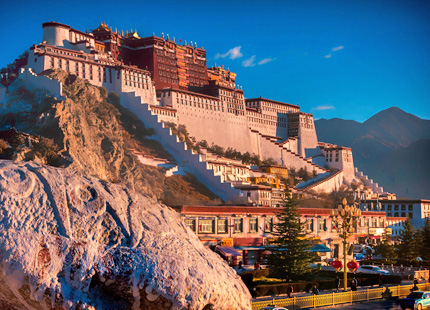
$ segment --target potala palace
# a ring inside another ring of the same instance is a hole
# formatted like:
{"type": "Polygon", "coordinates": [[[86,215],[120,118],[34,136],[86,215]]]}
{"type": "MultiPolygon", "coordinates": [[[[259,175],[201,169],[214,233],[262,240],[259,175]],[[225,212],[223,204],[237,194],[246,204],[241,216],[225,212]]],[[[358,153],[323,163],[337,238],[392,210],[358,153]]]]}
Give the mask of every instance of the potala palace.
{"type": "MultiPolygon", "coordinates": [[[[166,173],[173,173],[178,170],[192,173],[224,201],[236,201],[240,198],[256,204],[272,205],[282,188],[276,180],[277,174],[288,175],[288,169],[304,169],[318,176],[310,181],[298,184],[294,190],[302,192],[331,192],[339,189],[341,185],[362,180],[367,189],[367,198],[372,198],[375,194],[384,195],[383,189],[355,168],[351,149],[318,141],[312,114],[300,111],[300,106],[263,98],[246,98],[243,90],[235,84],[236,74],[219,66],[207,67],[205,50],[192,42],[180,42],[166,35],[140,38],[136,30],[120,32],[109,27],[104,23],[89,33],[74,29],[67,25],[55,22],[43,23],[43,41],[30,47],[27,65],[21,69],[20,79],[30,88],[45,88],[56,96],[62,96],[60,83],[42,76],[47,69],[59,69],[67,71],[97,86],[103,86],[110,92],[116,92],[121,98],[121,103],[137,115],[147,126],[155,129],[155,137],[175,159],[177,166],[166,173]],[[261,159],[272,159],[278,163],[261,171],[239,161],[219,157],[209,152],[193,152],[172,133],[166,122],[185,126],[194,141],[203,141],[242,152],[254,153],[261,159]],[[273,182],[278,185],[273,187],[251,182],[262,178],[266,184],[273,182]]],[[[148,162],[144,155],[136,154],[144,161],[148,162]]]]}
{"type": "MultiPolygon", "coordinates": [[[[403,230],[403,223],[409,217],[415,227],[420,227],[430,215],[430,200],[397,200],[395,195],[386,192],[354,166],[352,151],[348,148],[318,141],[312,114],[301,111],[299,106],[264,98],[246,98],[242,88],[236,85],[236,74],[221,66],[207,67],[206,51],[195,43],[177,40],[166,35],[140,38],[136,30],[120,32],[109,27],[104,23],[89,33],[74,29],[67,25],[55,22],[43,23],[43,42],[31,46],[25,63],[20,65],[19,80],[29,89],[40,89],[59,99],[64,98],[62,83],[46,76],[53,69],[66,71],[119,96],[121,104],[132,112],[149,128],[154,128],[153,139],[157,140],[173,158],[172,162],[164,158],[155,158],[134,150],[134,154],[142,164],[163,167],[166,175],[190,173],[226,203],[224,205],[202,206],[182,206],[177,209],[183,221],[205,245],[235,247],[235,253],[223,255],[234,265],[240,256],[246,265],[261,260],[267,238],[271,238],[280,208],[271,208],[280,204],[289,174],[293,171],[306,170],[313,178],[295,185],[291,190],[298,195],[312,197],[320,193],[330,193],[355,182],[359,190],[355,192],[363,212],[354,237],[357,243],[376,242],[387,229],[395,240],[403,230]],[[260,160],[266,160],[266,164],[257,166],[211,153],[206,148],[192,149],[173,129],[184,124],[193,143],[205,142],[225,148],[256,155],[260,160]]],[[[328,248],[315,248],[319,252],[328,252],[327,257],[340,257],[343,247],[342,241],[333,225],[328,208],[300,208],[299,215],[306,224],[307,236],[318,240],[328,248]]],[[[9,101],[8,92],[0,84],[0,104],[9,101]]]]}

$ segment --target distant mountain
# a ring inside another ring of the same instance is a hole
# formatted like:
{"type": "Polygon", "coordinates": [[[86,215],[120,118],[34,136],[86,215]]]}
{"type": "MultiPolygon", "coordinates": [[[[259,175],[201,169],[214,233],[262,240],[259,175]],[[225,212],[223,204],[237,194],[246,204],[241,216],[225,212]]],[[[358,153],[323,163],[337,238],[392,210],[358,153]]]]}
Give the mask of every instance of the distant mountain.
{"type": "Polygon", "coordinates": [[[429,174],[430,142],[430,120],[425,120],[404,111],[396,107],[392,107],[376,114],[361,124],[355,121],[336,118],[328,120],[322,119],[315,121],[316,129],[319,141],[327,142],[352,148],[355,166],[381,185],[388,191],[397,193],[399,197],[418,198],[430,198],[430,178],[429,174]]]}

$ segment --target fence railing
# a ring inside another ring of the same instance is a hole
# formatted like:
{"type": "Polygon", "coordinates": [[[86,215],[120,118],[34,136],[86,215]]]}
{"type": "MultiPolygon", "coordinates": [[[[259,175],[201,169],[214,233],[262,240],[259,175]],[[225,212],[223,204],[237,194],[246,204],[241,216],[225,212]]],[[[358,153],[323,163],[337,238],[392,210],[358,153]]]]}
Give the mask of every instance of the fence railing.
{"type": "MultiPolygon", "coordinates": [[[[309,296],[288,298],[284,299],[277,299],[255,302],[251,303],[253,310],[258,310],[268,305],[286,307],[290,310],[293,310],[307,308],[311,308],[349,303],[379,299],[386,297],[400,297],[408,295],[413,285],[409,284],[409,285],[385,287],[355,291],[342,292],[309,296]]],[[[430,290],[430,283],[425,283],[423,284],[418,284],[419,290],[430,290]]]]}

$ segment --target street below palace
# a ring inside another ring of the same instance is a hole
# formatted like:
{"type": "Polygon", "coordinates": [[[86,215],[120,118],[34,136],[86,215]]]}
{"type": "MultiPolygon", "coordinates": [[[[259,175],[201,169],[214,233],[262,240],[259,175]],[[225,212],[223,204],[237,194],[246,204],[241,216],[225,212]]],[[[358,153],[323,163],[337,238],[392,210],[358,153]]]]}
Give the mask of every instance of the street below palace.
{"type": "Polygon", "coordinates": [[[350,304],[345,304],[332,307],[328,307],[316,308],[314,309],[332,309],[359,310],[363,309],[382,310],[392,310],[396,309],[396,310],[400,309],[399,302],[398,300],[386,300],[382,301],[366,302],[350,304]]]}

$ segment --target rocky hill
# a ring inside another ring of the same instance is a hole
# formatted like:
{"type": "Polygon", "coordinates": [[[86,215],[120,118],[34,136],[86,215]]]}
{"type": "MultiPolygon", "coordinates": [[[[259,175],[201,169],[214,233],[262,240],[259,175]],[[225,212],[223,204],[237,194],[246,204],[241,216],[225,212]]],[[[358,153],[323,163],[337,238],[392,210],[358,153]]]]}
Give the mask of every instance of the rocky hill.
{"type": "Polygon", "coordinates": [[[362,123],[348,120],[336,119],[323,119],[315,121],[316,128],[319,141],[332,143],[352,148],[355,165],[362,171],[381,185],[387,190],[396,193],[401,197],[430,199],[430,180],[429,169],[425,170],[429,163],[428,156],[430,149],[427,139],[430,139],[430,120],[421,119],[398,108],[393,107],[378,113],[362,123]]]}
{"type": "Polygon", "coordinates": [[[93,86],[86,81],[62,71],[50,71],[47,76],[60,80],[63,84],[63,90],[66,100],[56,100],[41,92],[31,92],[22,87],[19,80],[10,86],[7,103],[0,107],[0,130],[13,125],[20,131],[38,135],[52,139],[61,151],[63,160],[62,164],[83,175],[96,177],[100,179],[112,182],[121,182],[131,189],[147,195],[151,195],[170,205],[185,204],[216,203],[220,201],[204,185],[200,183],[191,175],[166,177],[164,173],[165,169],[142,165],[133,153],[133,150],[150,155],[171,160],[173,159],[162,147],[159,143],[151,139],[152,129],[145,128],[144,124],[135,116],[119,104],[119,98],[113,93],[107,94],[105,89],[93,86]]]}
{"type": "Polygon", "coordinates": [[[182,222],[177,213],[153,199],[134,192],[120,185],[79,176],[70,169],[42,166],[31,162],[15,164],[11,161],[0,160],[0,254],[1,258],[0,273],[0,309],[208,309],[212,305],[217,309],[250,309],[250,294],[238,275],[216,254],[204,247],[196,236],[182,222]]]}

